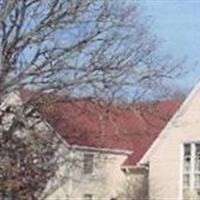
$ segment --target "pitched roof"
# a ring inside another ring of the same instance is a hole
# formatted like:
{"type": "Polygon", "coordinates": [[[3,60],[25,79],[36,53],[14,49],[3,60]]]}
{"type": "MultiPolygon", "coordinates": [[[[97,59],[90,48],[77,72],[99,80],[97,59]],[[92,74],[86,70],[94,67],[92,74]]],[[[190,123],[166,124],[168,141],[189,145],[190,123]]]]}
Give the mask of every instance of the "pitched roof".
{"type": "Polygon", "coordinates": [[[126,107],[122,106],[114,105],[105,106],[88,99],[74,100],[66,100],[62,99],[62,101],[55,102],[51,104],[44,104],[41,110],[46,119],[62,137],[66,140],[68,144],[72,145],[89,146],[87,147],[103,148],[123,150],[130,150],[134,153],[125,161],[124,165],[134,165],[139,161],[157,137],[167,122],[175,112],[181,103],[181,100],[167,100],[156,102],[141,103],[126,107]]]}
{"type": "Polygon", "coordinates": [[[127,150],[133,150],[134,152],[125,163],[127,165],[136,164],[148,149],[152,143],[157,137],[160,132],[179,104],[173,101],[163,102],[142,107],[142,111],[135,108],[130,108],[124,109],[116,107],[102,107],[96,103],[81,101],[71,102],[59,103],[56,107],[52,106],[50,114],[49,108],[46,117],[56,130],[70,145],[80,145],[99,148],[105,148],[127,150]]]}

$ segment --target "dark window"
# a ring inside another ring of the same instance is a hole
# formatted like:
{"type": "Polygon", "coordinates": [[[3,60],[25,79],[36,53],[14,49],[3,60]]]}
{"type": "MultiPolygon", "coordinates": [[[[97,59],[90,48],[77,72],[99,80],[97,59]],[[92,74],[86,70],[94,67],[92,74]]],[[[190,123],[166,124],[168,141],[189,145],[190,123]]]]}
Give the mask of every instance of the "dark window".
{"type": "Polygon", "coordinates": [[[14,200],[14,198],[11,192],[8,192],[0,191],[0,200],[14,200]]]}
{"type": "Polygon", "coordinates": [[[84,172],[85,174],[89,174],[93,172],[94,156],[93,154],[84,154],[84,172]]]}
{"type": "Polygon", "coordinates": [[[92,200],[92,195],[90,194],[85,194],[84,196],[84,200],[92,200]]]}

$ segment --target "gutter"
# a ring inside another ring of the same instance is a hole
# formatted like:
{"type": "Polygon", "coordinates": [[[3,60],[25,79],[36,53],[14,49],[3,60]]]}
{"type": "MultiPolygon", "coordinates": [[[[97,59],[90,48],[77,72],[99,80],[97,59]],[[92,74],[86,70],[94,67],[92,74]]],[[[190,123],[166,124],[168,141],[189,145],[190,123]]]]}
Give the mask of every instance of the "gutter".
{"type": "Polygon", "coordinates": [[[116,149],[104,148],[100,148],[87,146],[77,145],[70,145],[70,147],[68,148],[70,148],[83,151],[89,151],[100,152],[109,153],[116,154],[129,155],[133,154],[133,151],[129,150],[116,149]]]}

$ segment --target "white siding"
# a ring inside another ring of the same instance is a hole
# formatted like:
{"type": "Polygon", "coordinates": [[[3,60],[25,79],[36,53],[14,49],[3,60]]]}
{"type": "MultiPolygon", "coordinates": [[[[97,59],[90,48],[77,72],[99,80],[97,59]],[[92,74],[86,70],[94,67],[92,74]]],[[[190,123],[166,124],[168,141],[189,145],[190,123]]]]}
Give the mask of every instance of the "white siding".
{"type": "Polygon", "coordinates": [[[180,113],[172,120],[170,124],[165,131],[166,132],[161,139],[159,145],[150,158],[149,182],[150,188],[150,196],[152,200],[157,200],[182,199],[182,151],[181,147],[184,142],[196,141],[200,141],[200,90],[198,86],[193,95],[186,104],[182,108],[180,113]]]}

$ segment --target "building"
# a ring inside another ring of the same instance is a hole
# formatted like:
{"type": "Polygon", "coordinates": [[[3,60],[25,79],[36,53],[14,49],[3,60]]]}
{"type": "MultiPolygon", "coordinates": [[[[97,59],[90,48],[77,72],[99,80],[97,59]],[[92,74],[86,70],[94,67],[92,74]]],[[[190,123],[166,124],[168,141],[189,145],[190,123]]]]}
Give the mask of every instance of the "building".
{"type": "MultiPolygon", "coordinates": [[[[200,91],[200,85],[197,85],[180,107],[181,100],[165,100],[157,102],[139,103],[132,106],[109,105],[105,106],[89,99],[75,100],[62,100],[42,108],[41,113],[44,117],[46,121],[56,132],[63,141],[55,155],[58,159],[60,164],[55,176],[48,183],[41,197],[48,200],[55,199],[85,199],[90,200],[101,199],[110,200],[127,198],[128,199],[145,199],[150,198],[151,200],[170,199],[198,199],[200,195],[200,136],[198,132],[200,128],[199,117],[200,105],[199,107],[200,91]]],[[[25,97],[21,93],[20,98],[24,101],[25,97]]]]}
{"type": "MultiPolygon", "coordinates": [[[[164,127],[166,123],[172,116],[179,106],[181,101],[177,99],[175,100],[166,100],[158,102],[139,103],[132,106],[109,105],[105,106],[88,99],[77,100],[62,100],[44,107],[41,112],[47,121],[61,137],[63,142],[59,150],[58,156],[61,160],[59,169],[54,178],[50,180],[43,195],[47,199],[115,199],[128,198],[140,200],[148,198],[149,162],[140,163],[141,161],[164,127]]],[[[22,95],[22,99],[27,95],[22,95]]]]}
{"type": "Polygon", "coordinates": [[[162,131],[141,160],[140,163],[149,163],[149,186],[150,198],[153,199],[200,199],[200,132],[199,134],[200,126],[200,120],[199,116],[200,108],[200,84],[198,84],[189,95],[176,113],[171,119],[162,131]]]}

